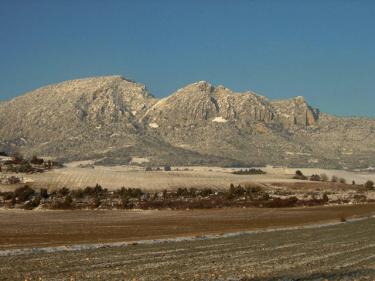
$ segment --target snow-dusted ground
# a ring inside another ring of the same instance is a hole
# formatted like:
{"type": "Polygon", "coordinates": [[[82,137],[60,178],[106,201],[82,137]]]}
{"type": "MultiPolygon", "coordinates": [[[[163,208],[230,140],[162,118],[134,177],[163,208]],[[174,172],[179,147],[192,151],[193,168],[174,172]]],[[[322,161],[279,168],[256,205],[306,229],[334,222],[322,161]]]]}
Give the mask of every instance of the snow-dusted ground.
{"type": "Polygon", "coordinates": [[[310,281],[325,280],[336,281],[349,280],[375,280],[375,245],[373,241],[375,227],[375,219],[359,221],[328,226],[237,235],[212,239],[199,239],[143,244],[138,244],[122,247],[107,247],[88,250],[52,252],[0,257],[0,271],[4,280],[151,280],[157,281],[184,280],[196,280],[302,280],[310,281]]]}
{"type": "MultiPolygon", "coordinates": [[[[211,188],[215,188],[219,189],[228,188],[230,184],[259,183],[264,184],[277,182],[282,183],[287,183],[300,182],[292,179],[297,168],[274,168],[269,166],[262,169],[268,173],[264,175],[235,175],[231,173],[236,169],[231,168],[209,167],[172,167],[172,172],[157,171],[147,172],[142,167],[136,166],[92,166],[93,161],[82,161],[68,164],[65,168],[53,170],[42,174],[36,174],[28,176],[35,183],[39,183],[50,188],[59,188],[65,186],[72,188],[83,188],[87,186],[92,186],[98,183],[109,189],[117,189],[123,187],[141,188],[145,190],[152,190],[175,189],[179,187],[211,188]]],[[[334,175],[340,178],[344,178],[347,182],[351,184],[353,180],[358,184],[362,184],[368,180],[375,180],[375,173],[337,170],[302,168],[300,170],[307,176],[314,174],[325,174],[330,178],[334,175]]]]}

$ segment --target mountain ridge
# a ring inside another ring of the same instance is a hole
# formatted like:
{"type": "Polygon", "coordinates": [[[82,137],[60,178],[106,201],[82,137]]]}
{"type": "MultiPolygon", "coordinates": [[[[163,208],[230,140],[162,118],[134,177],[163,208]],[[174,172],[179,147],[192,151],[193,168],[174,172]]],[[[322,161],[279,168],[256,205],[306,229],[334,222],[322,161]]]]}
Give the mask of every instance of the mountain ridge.
{"type": "Polygon", "coordinates": [[[111,75],[70,80],[45,86],[0,104],[0,149],[9,151],[18,150],[28,156],[34,154],[50,156],[67,161],[85,159],[103,159],[105,164],[118,163],[126,164],[134,157],[146,157],[151,164],[198,165],[261,165],[265,164],[299,166],[344,167],[364,167],[374,165],[375,148],[375,120],[370,118],[342,118],[323,113],[309,105],[304,97],[300,96],[284,100],[272,100],[251,91],[241,93],[235,92],[221,85],[215,86],[206,81],[200,81],[189,84],[166,97],[159,99],[153,96],[144,85],[118,75],[111,75]]]}

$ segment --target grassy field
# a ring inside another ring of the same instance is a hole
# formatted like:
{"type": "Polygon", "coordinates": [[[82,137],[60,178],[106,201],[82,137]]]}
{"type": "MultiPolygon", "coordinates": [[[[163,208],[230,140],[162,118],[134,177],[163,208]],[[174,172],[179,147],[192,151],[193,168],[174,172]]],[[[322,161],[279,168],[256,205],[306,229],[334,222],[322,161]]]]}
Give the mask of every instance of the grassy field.
{"type": "Polygon", "coordinates": [[[0,257],[0,272],[1,280],[138,280],[299,280],[315,281],[320,280],[375,280],[375,218],[353,222],[349,222],[331,226],[317,227],[306,229],[286,230],[257,233],[215,239],[173,242],[153,244],[134,244],[130,246],[68,252],[47,253],[5,257],[0,257]]]}

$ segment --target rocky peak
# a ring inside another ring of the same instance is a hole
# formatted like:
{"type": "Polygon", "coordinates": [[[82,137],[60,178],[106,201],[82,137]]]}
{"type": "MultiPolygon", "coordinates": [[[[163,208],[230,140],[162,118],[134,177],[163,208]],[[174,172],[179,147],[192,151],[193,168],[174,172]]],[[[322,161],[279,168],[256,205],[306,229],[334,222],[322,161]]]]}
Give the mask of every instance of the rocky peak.
{"type": "Polygon", "coordinates": [[[200,81],[188,85],[178,90],[173,94],[168,97],[161,100],[154,105],[146,114],[146,119],[151,120],[161,120],[158,122],[187,124],[194,123],[198,120],[207,120],[210,118],[215,116],[219,109],[215,98],[213,95],[214,87],[209,83],[205,81],[200,81]]]}
{"type": "Polygon", "coordinates": [[[313,108],[306,102],[305,97],[299,96],[294,98],[286,100],[279,100],[271,101],[271,104],[280,122],[287,128],[291,128],[296,126],[301,127],[312,126],[318,121],[319,117],[319,110],[313,108]]]}
{"type": "Polygon", "coordinates": [[[34,142],[41,140],[47,142],[52,136],[56,138],[64,136],[67,132],[71,132],[73,138],[75,134],[82,134],[82,131],[87,131],[94,136],[97,132],[95,128],[112,127],[117,126],[122,129],[121,133],[132,131],[141,126],[136,122],[143,116],[145,111],[155,103],[156,99],[151,96],[144,85],[136,83],[121,76],[103,76],[72,80],[40,88],[7,102],[7,107],[0,111],[0,122],[5,125],[0,126],[0,135],[5,136],[9,139],[15,139],[21,137],[34,142]]]}
{"type": "Polygon", "coordinates": [[[192,83],[178,90],[177,90],[176,94],[180,93],[189,94],[200,94],[204,93],[205,94],[209,94],[213,92],[214,88],[209,82],[205,81],[198,81],[193,83],[192,83]]]}
{"type": "Polygon", "coordinates": [[[205,81],[200,81],[188,85],[178,90],[170,96],[157,102],[146,114],[146,119],[152,120],[152,123],[182,124],[194,124],[201,122],[210,122],[213,120],[223,120],[236,122],[244,124],[255,122],[263,122],[266,124],[277,123],[288,129],[296,127],[300,127],[304,128],[315,124],[319,117],[319,112],[308,105],[304,98],[300,96],[287,100],[282,100],[270,101],[265,97],[249,91],[242,93],[235,92],[221,85],[216,87],[205,81]]]}
{"type": "Polygon", "coordinates": [[[113,76],[92,77],[68,81],[46,87],[35,91],[32,95],[41,96],[52,95],[64,101],[67,101],[75,107],[75,113],[80,120],[109,122],[118,121],[123,117],[127,118],[132,115],[141,116],[152,104],[156,103],[156,99],[149,93],[144,85],[125,78],[122,76],[117,75],[113,76]]]}
{"type": "MultiPolygon", "coordinates": [[[[252,92],[237,93],[223,86],[214,87],[209,83],[205,81],[200,81],[188,85],[178,90],[173,94],[155,104],[147,113],[147,119],[151,120],[153,124],[156,123],[167,123],[169,125],[174,124],[178,126],[182,124],[200,124],[204,127],[205,122],[217,122],[214,120],[241,122],[243,123],[259,121],[270,122],[274,119],[274,115],[267,99],[252,92]]],[[[227,122],[218,122],[222,124],[227,122]]]]}

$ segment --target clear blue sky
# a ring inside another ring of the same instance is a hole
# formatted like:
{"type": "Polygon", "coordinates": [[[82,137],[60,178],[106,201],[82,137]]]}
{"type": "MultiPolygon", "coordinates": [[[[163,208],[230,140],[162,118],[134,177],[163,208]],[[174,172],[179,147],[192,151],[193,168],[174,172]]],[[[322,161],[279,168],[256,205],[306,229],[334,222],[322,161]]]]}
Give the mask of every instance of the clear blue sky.
{"type": "Polygon", "coordinates": [[[8,99],[43,85],[75,78],[99,75],[119,74],[145,84],[155,96],[162,97],[189,83],[199,80],[208,80],[215,85],[222,84],[237,91],[252,90],[272,98],[286,98],[302,95],[313,105],[326,112],[339,115],[362,115],[375,117],[375,1],[319,0],[302,1],[274,0],[245,1],[193,0],[124,1],[82,0],[23,0],[0,0],[0,99],[8,99]]]}

